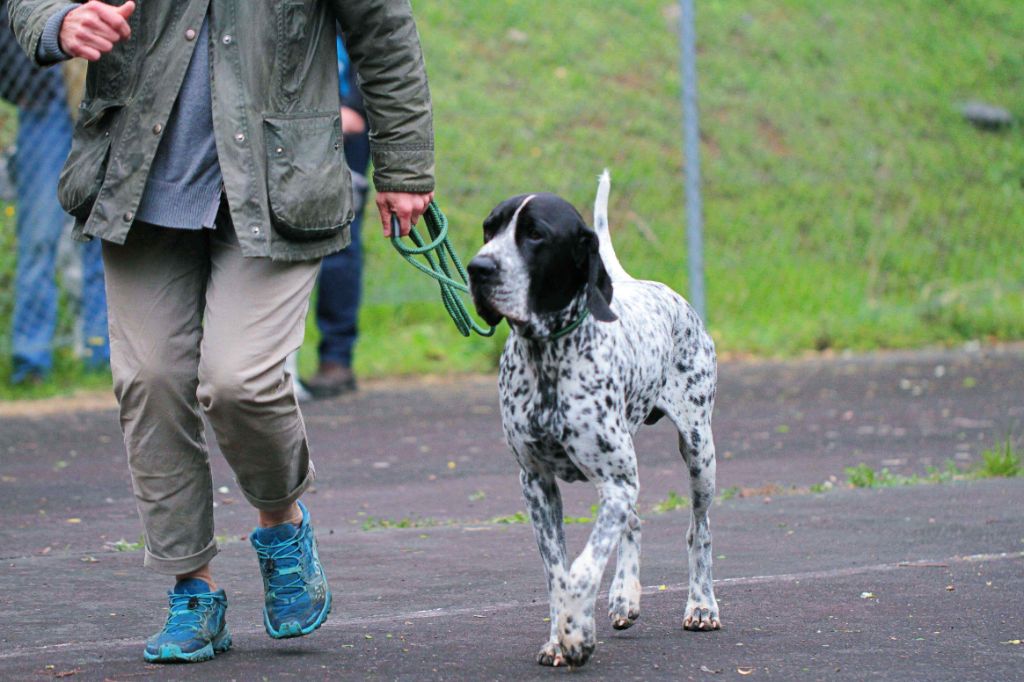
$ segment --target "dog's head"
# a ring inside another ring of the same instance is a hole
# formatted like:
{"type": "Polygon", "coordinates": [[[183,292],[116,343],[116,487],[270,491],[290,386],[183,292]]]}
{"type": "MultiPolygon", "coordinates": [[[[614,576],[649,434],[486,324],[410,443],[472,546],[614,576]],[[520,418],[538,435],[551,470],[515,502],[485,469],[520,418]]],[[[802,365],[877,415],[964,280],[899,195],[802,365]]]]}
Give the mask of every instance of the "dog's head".
{"type": "Polygon", "coordinates": [[[469,264],[470,288],[478,314],[489,324],[497,324],[504,316],[513,324],[529,324],[567,309],[573,302],[582,298],[596,320],[615,321],[616,317],[609,307],[613,297],[612,283],[600,258],[598,237],[571,204],[553,194],[517,195],[497,205],[483,223],[484,245],[469,264]]]}

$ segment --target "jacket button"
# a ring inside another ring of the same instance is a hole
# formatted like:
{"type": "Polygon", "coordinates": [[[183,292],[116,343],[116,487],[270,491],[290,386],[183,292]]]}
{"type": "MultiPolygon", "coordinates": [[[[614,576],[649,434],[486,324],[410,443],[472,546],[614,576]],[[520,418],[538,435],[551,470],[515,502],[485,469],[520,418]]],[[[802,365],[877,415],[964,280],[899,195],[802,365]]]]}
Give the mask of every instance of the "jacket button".
{"type": "Polygon", "coordinates": [[[187,41],[191,41],[195,39],[196,35],[196,31],[190,28],[185,31],[185,38],[187,41]]]}
{"type": "Polygon", "coordinates": [[[131,223],[134,219],[134,213],[130,211],[124,214],[123,217],[124,222],[131,223]]]}
{"type": "Polygon", "coordinates": [[[260,227],[256,225],[251,225],[253,226],[250,226],[251,231],[254,236],[258,236],[261,232],[261,228],[260,227]]]}
{"type": "Polygon", "coordinates": [[[163,128],[162,124],[158,123],[153,126],[152,130],[153,134],[158,135],[162,132],[163,128]]]}
{"type": "Polygon", "coordinates": [[[232,43],[233,39],[231,35],[227,34],[223,36],[222,41],[224,45],[229,45],[232,43]]]}
{"type": "Polygon", "coordinates": [[[245,142],[245,137],[243,133],[240,132],[235,134],[234,138],[236,142],[241,143],[245,142]]]}

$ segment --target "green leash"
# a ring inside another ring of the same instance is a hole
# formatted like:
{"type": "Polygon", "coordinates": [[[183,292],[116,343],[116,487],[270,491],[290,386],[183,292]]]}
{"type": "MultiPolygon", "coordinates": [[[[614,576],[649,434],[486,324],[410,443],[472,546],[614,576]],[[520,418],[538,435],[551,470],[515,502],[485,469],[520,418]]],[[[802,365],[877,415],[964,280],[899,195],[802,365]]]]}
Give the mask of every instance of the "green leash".
{"type": "MultiPolygon", "coordinates": [[[[488,338],[494,334],[496,326],[489,325],[485,328],[474,320],[457,292],[469,294],[468,275],[462,263],[448,239],[448,220],[435,201],[431,201],[423,215],[431,240],[428,244],[414,226],[408,235],[416,247],[408,247],[401,242],[399,218],[392,214],[391,244],[402,257],[417,269],[438,281],[444,306],[459,332],[466,338],[473,332],[488,338]],[[427,262],[427,266],[418,260],[415,256],[422,256],[427,262]],[[458,275],[459,281],[453,275],[453,271],[458,275]]],[[[557,340],[575,331],[589,316],[589,309],[584,308],[577,318],[564,328],[542,337],[530,337],[534,340],[557,340]]]]}
{"type": "Polygon", "coordinates": [[[391,242],[396,251],[407,261],[417,269],[438,281],[444,306],[461,335],[468,338],[473,331],[484,337],[493,336],[496,326],[482,326],[474,320],[459,295],[469,293],[467,272],[448,239],[448,220],[435,202],[431,201],[423,216],[430,236],[430,243],[426,241],[414,227],[408,235],[416,247],[408,247],[401,241],[398,217],[392,214],[392,225],[391,242]],[[422,256],[427,265],[417,260],[415,256],[422,256]]]}
{"type": "Polygon", "coordinates": [[[560,339],[576,330],[586,319],[589,316],[590,312],[588,308],[584,307],[584,308],[577,318],[571,323],[569,325],[546,336],[538,337],[533,337],[534,340],[550,340],[552,341],[560,339]]]}

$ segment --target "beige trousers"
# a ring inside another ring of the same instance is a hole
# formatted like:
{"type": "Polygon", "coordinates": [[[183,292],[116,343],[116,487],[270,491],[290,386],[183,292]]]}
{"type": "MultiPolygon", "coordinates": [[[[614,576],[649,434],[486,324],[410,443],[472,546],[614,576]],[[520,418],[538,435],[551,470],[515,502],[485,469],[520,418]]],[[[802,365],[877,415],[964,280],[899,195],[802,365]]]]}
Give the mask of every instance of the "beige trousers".
{"type": "Polygon", "coordinates": [[[309,296],[319,270],[319,261],[288,263],[243,257],[228,216],[222,211],[216,230],[181,230],[136,223],[124,244],[102,243],[109,312],[111,365],[134,491],[144,529],[145,565],[165,574],[184,574],[205,565],[218,551],[214,537],[212,479],[202,417],[204,413],[245,497],[258,509],[274,510],[296,501],[313,479],[304,425],[285,365],[286,356],[302,344],[309,296]]]}

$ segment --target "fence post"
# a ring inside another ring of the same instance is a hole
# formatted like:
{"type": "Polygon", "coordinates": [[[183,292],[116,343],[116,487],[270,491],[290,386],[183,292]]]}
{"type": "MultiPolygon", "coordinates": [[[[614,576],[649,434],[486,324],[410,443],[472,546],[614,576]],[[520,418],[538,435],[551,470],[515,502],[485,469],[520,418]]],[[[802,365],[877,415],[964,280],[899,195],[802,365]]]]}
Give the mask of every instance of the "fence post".
{"type": "Polygon", "coordinates": [[[700,174],[700,148],[696,72],[696,42],[694,0],[680,0],[680,28],[682,97],[684,140],[686,210],[689,281],[689,302],[706,323],[705,284],[703,254],[703,216],[700,174]]]}

